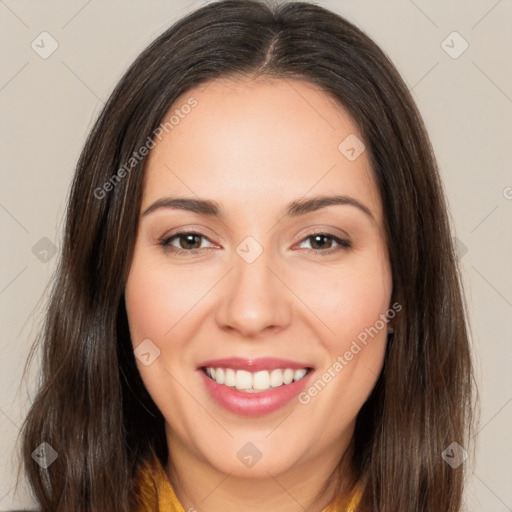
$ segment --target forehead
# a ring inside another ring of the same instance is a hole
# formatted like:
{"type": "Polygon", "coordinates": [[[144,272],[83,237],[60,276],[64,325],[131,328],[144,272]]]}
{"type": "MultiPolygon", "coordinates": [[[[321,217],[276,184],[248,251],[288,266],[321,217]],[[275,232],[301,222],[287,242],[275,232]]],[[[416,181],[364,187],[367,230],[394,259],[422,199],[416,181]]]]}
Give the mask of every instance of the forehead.
{"type": "Polygon", "coordinates": [[[172,119],[149,155],[146,163],[144,192],[142,209],[164,195],[195,196],[216,200],[229,214],[229,209],[256,213],[263,203],[268,210],[280,209],[282,205],[303,197],[328,194],[349,195],[366,204],[377,220],[381,218],[380,200],[369,161],[369,156],[365,150],[354,160],[352,146],[358,154],[362,137],[356,124],[346,110],[330,96],[312,84],[296,80],[274,80],[224,79],[212,81],[188,91],[179,97],[165,116],[164,121],[172,119]]]}

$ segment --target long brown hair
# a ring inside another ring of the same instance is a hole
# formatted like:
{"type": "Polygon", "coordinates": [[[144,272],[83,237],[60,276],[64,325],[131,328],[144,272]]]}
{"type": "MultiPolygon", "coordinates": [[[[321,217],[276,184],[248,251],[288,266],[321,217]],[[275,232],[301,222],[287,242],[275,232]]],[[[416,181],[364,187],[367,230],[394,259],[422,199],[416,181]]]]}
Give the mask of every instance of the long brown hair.
{"type": "Polygon", "coordinates": [[[402,306],[387,346],[384,367],[374,389],[358,415],[350,460],[355,474],[365,489],[359,510],[378,512],[459,512],[462,500],[466,464],[453,469],[441,456],[453,441],[470,451],[475,391],[465,307],[443,190],[427,132],[406,85],[386,55],[367,35],[340,16],[311,3],[293,2],[271,5],[259,0],[225,0],[207,5],[181,19],[146,48],[117,84],[89,135],[79,159],[69,199],[62,252],[41,337],[42,351],[41,385],[22,428],[25,471],[43,512],[134,512],[137,501],[134,485],[134,474],[154,452],[165,465],[168,456],[163,417],[148,394],[137,371],[129,335],[123,292],[132,256],[141,201],[145,157],[131,160],[153,135],[179,95],[202,83],[226,76],[268,77],[302,80],[319,86],[348,110],[359,127],[369,155],[384,207],[385,230],[393,279],[393,300],[402,306]],[[30,454],[44,441],[60,455],[46,470],[35,463],[30,454]]]}

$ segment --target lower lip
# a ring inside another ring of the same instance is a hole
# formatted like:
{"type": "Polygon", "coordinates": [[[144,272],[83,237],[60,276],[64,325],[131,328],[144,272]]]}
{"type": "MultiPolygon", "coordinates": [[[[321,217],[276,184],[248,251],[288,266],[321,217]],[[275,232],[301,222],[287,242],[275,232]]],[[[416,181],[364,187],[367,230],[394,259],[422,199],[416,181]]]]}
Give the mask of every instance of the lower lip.
{"type": "Polygon", "coordinates": [[[231,412],[243,416],[261,416],[270,413],[279,409],[291,401],[303,390],[312,374],[314,370],[310,370],[301,380],[257,393],[247,393],[219,384],[208,376],[203,370],[199,370],[208,391],[214,400],[222,407],[231,412]]]}

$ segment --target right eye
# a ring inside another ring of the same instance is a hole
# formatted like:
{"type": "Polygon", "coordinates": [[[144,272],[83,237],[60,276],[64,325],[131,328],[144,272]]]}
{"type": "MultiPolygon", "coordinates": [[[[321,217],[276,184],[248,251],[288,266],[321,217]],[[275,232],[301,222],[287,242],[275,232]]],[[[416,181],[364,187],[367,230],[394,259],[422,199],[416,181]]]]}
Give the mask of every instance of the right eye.
{"type": "Polygon", "coordinates": [[[167,252],[170,252],[182,255],[190,254],[194,254],[198,251],[207,247],[203,246],[201,239],[208,240],[208,238],[200,233],[194,232],[180,232],[164,238],[159,241],[159,245],[167,252]],[[178,243],[178,246],[174,245],[174,241],[178,243]]]}

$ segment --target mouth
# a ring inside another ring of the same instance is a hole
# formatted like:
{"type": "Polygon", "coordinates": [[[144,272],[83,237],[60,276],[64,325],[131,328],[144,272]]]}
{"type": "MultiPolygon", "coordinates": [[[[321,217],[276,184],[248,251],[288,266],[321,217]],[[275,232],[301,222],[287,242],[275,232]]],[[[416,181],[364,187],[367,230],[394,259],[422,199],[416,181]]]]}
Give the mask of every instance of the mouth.
{"type": "Polygon", "coordinates": [[[262,370],[255,372],[231,368],[213,367],[209,366],[200,368],[206,376],[218,384],[240,392],[249,393],[261,393],[276,388],[289,385],[302,379],[314,369],[307,367],[298,369],[286,368],[278,368],[270,370],[262,370]]]}
{"type": "Polygon", "coordinates": [[[304,363],[276,358],[262,358],[253,360],[240,358],[231,358],[213,360],[204,362],[197,368],[208,393],[215,403],[230,412],[242,416],[261,416],[280,409],[290,402],[304,389],[314,372],[314,367],[304,363]]]}

